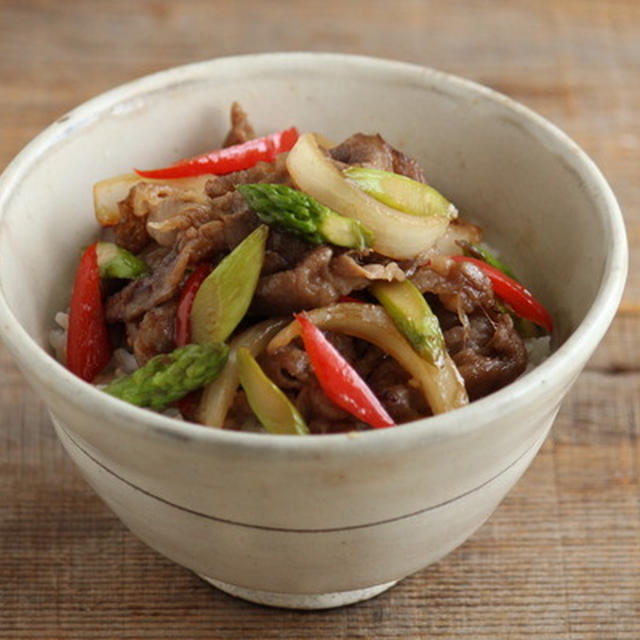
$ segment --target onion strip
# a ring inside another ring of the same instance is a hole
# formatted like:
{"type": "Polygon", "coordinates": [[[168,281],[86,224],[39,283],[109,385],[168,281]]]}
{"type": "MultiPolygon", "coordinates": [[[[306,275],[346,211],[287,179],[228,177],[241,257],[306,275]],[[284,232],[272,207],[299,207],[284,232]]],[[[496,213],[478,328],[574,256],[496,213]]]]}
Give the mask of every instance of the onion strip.
{"type": "Polygon", "coordinates": [[[321,149],[314,134],[304,133],[287,156],[287,167],[297,187],[326,206],[345,216],[357,219],[374,234],[373,249],[383,255],[396,259],[411,259],[429,250],[446,231],[449,221],[446,216],[436,216],[424,217],[411,215],[392,208],[378,201],[370,196],[346,179],[321,149]]]}
{"type": "MultiPolygon", "coordinates": [[[[441,366],[436,366],[421,358],[397,329],[383,308],[377,305],[365,303],[350,303],[346,302],[315,309],[305,312],[310,320],[321,328],[347,334],[373,343],[398,361],[418,383],[425,398],[434,414],[443,413],[467,404],[468,397],[460,375],[453,361],[445,350],[441,366]]],[[[284,346],[300,334],[299,324],[294,321],[279,331],[267,345],[267,353],[272,353],[284,346]]]]}
{"type": "Polygon", "coordinates": [[[140,183],[150,183],[173,186],[174,188],[198,192],[203,192],[205,184],[213,176],[209,175],[176,179],[152,179],[142,178],[134,172],[115,176],[98,182],[93,185],[93,191],[94,211],[96,219],[104,228],[116,225],[122,219],[118,204],[127,197],[132,187],[140,183]]]}

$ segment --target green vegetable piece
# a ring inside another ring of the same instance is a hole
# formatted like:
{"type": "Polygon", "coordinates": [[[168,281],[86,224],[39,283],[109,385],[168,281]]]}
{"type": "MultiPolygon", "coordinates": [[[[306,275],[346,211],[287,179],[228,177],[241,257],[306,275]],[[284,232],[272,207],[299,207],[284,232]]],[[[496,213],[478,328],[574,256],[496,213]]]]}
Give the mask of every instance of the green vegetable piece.
{"type": "Polygon", "coordinates": [[[297,234],[309,242],[316,244],[328,243],[349,248],[364,249],[373,244],[373,234],[358,221],[341,215],[300,191],[281,184],[256,183],[240,185],[236,187],[259,217],[265,223],[297,234]]]}
{"type": "Polygon", "coordinates": [[[134,279],[146,274],[149,272],[149,267],[144,261],[125,249],[111,242],[99,242],[97,245],[97,255],[100,277],[105,278],[134,279]]]}
{"type": "Polygon", "coordinates": [[[240,346],[236,354],[239,378],[241,384],[246,394],[247,400],[253,412],[267,431],[276,434],[309,435],[309,430],[304,420],[294,405],[289,401],[287,397],[266,375],[248,349],[240,346]]]}
{"type": "Polygon", "coordinates": [[[207,344],[190,344],[175,350],[168,354],[161,354],[154,357],[145,365],[130,375],[114,380],[103,391],[138,406],[149,407],[153,409],[162,409],[192,391],[204,386],[217,377],[222,370],[227,360],[229,349],[225,343],[211,343],[207,344]]]}
{"type": "Polygon", "coordinates": [[[401,282],[389,282],[377,281],[370,286],[369,290],[381,303],[396,326],[419,354],[430,363],[439,366],[443,363],[445,351],[445,341],[437,318],[430,308],[424,297],[410,280],[405,280],[401,282]]]}
{"type": "Polygon", "coordinates": [[[254,294],[264,259],[268,227],[262,225],[253,231],[222,260],[203,282],[195,295],[190,316],[192,341],[198,343],[225,341],[243,318],[249,306],[254,294]]]}
{"type": "Polygon", "coordinates": [[[519,281],[510,268],[501,261],[487,249],[480,245],[470,243],[462,240],[459,244],[462,247],[464,255],[480,259],[503,272],[503,273],[517,282],[519,281]]]}
{"type": "Polygon", "coordinates": [[[344,175],[358,187],[375,199],[389,206],[402,212],[419,216],[439,216],[451,219],[456,218],[458,214],[457,209],[445,197],[432,187],[402,175],[376,169],[352,166],[344,170],[344,175]]]}

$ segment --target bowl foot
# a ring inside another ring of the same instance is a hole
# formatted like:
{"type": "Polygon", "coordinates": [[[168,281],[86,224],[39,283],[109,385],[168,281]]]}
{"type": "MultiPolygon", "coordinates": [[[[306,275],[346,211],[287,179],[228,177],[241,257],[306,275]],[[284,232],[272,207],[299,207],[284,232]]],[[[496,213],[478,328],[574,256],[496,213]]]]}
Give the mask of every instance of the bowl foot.
{"type": "Polygon", "coordinates": [[[366,588],[346,591],[316,594],[296,594],[266,591],[245,588],[230,584],[199,574],[208,583],[230,595],[258,604],[274,607],[296,609],[325,609],[343,606],[369,599],[382,593],[396,584],[397,580],[366,588]]]}

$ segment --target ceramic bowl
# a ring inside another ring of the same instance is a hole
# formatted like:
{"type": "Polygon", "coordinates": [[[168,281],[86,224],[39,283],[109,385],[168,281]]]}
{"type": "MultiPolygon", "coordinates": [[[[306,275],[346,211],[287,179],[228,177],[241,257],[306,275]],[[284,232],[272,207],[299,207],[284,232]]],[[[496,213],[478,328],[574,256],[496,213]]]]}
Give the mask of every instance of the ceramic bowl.
{"type": "Polygon", "coordinates": [[[60,440],[91,486],[133,533],[153,548],[229,593],[264,604],[305,608],[331,607],[367,598],[436,561],[466,540],[488,517],[531,462],[547,434],[561,402],[610,324],[623,290],[627,260],[623,220],[612,192],[594,164],[566,135],[529,110],[502,95],[463,79],[409,64],[343,55],[294,53],[231,57],[180,67],[146,77],[103,94],[62,117],[27,146],[4,172],[0,184],[0,325],[3,338],[27,378],[48,407],[60,440]],[[454,412],[387,430],[306,438],[228,432],[176,421],[123,403],[74,377],[52,357],[47,341],[56,311],[66,308],[79,248],[90,243],[98,231],[92,212],[91,188],[94,181],[141,166],[159,166],[216,145],[227,130],[229,105],[237,99],[249,113],[259,134],[293,125],[339,140],[357,131],[380,132],[394,145],[420,160],[431,183],[451,198],[468,218],[483,224],[488,238],[549,308],[557,324],[550,358],[506,388],[454,412]]]}

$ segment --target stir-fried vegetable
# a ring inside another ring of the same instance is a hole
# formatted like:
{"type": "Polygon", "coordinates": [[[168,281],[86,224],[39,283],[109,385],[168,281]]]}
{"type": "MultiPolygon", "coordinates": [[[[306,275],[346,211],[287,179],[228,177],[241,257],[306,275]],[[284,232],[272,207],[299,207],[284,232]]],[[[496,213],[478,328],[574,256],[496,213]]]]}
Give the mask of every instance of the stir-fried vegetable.
{"type": "Polygon", "coordinates": [[[246,394],[247,400],[253,412],[267,431],[278,434],[308,435],[309,431],[303,417],[282,391],[268,378],[248,349],[240,347],[237,352],[237,363],[239,380],[246,394]]]}
{"type": "Polygon", "coordinates": [[[202,283],[195,296],[191,311],[191,337],[194,342],[217,342],[226,340],[245,315],[253,296],[264,259],[268,228],[264,225],[257,228],[238,245],[216,267],[202,283]]]}
{"type": "Polygon", "coordinates": [[[273,162],[278,154],[290,150],[298,138],[298,131],[295,127],[291,128],[239,144],[205,153],[194,157],[182,160],[168,167],[152,170],[135,170],[139,175],[148,178],[175,178],[205,174],[211,174],[222,175],[252,167],[259,162],[273,162]]]}
{"type": "Polygon", "coordinates": [[[462,405],[468,401],[464,381],[448,352],[438,319],[431,310],[424,297],[410,280],[399,282],[376,282],[369,289],[382,304],[396,326],[420,356],[437,369],[436,377],[446,386],[448,393],[457,398],[462,405]]]}
{"type": "Polygon", "coordinates": [[[201,285],[206,278],[212,271],[212,266],[206,263],[202,263],[190,274],[182,289],[176,314],[175,342],[178,347],[183,346],[191,342],[191,313],[195,296],[201,285]]]}
{"type": "Polygon", "coordinates": [[[144,261],[125,249],[111,242],[97,242],[97,255],[100,277],[105,278],[134,279],[148,273],[149,267],[144,261]]]}
{"type": "Polygon", "coordinates": [[[200,422],[210,426],[222,428],[238,387],[239,380],[236,356],[239,348],[246,348],[252,356],[256,356],[261,353],[272,338],[288,321],[276,318],[264,321],[247,329],[231,340],[228,360],[221,375],[208,385],[204,389],[197,412],[197,417],[200,422]]]}
{"type": "Polygon", "coordinates": [[[106,366],[111,356],[111,348],[104,317],[97,252],[98,243],[94,243],[83,252],[76,273],[70,304],[67,343],[67,366],[72,373],[89,382],[106,366]]]}
{"type": "Polygon", "coordinates": [[[326,395],[337,405],[360,420],[375,428],[382,428],[396,425],[376,396],[353,368],[327,339],[317,327],[302,313],[295,316],[299,327],[304,346],[317,379],[326,395]]]}
{"type": "Polygon", "coordinates": [[[297,187],[328,207],[343,215],[360,221],[374,236],[373,249],[383,255],[398,259],[408,259],[413,258],[427,251],[445,232],[449,223],[448,216],[415,216],[392,208],[371,197],[347,180],[320,148],[313,134],[306,133],[301,136],[287,157],[287,167],[297,187]]]}
{"type": "Polygon", "coordinates": [[[352,166],[343,171],[344,175],[358,187],[377,200],[393,208],[410,214],[422,216],[442,216],[452,219],[458,216],[457,209],[445,197],[432,187],[402,175],[372,168],[352,166]]]}
{"type": "MultiPolygon", "coordinates": [[[[451,367],[438,368],[420,357],[398,330],[382,307],[366,303],[340,303],[315,309],[306,312],[307,317],[320,328],[340,332],[372,342],[398,361],[418,383],[433,413],[442,413],[467,404],[468,400],[467,393],[459,388],[459,377],[453,377],[451,367]]],[[[278,348],[287,344],[300,333],[300,325],[296,322],[292,322],[275,336],[267,347],[267,352],[272,353],[278,348]]]]}
{"type": "Polygon", "coordinates": [[[221,371],[227,359],[229,349],[225,343],[208,343],[206,344],[190,344],[179,348],[168,354],[161,354],[154,357],[142,367],[131,374],[115,380],[105,387],[104,391],[126,401],[139,406],[161,409],[178,400],[190,392],[211,382],[221,371]]]}
{"type": "Polygon", "coordinates": [[[437,318],[431,310],[424,297],[410,280],[405,280],[401,282],[387,282],[379,281],[372,284],[368,289],[383,306],[396,326],[419,354],[433,365],[442,366],[446,349],[444,338],[437,318]]]}
{"type": "Polygon", "coordinates": [[[237,190],[242,194],[261,220],[267,224],[292,232],[313,244],[331,243],[335,245],[359,249],[365,249],[373,243],[373,234],[356,220],[338,214],[302,192],[281,184],[258,183],[238,185],[237,190]]]}
{"type": "Polygon", "coordinates": [[[513,272],[505,263],[500,260],[491,252],[487,248],[480,245],[464,241],[459,241],[458,244],[462,249],[465,256],[476,258],[485,262],[499,270],[512,279],[516,281],[519,281],[513,272]]]}
{"type": "Polygon", "coordinates": [[[104,227],[114,226],[121,220],[122,214],[120,210],[119,203],[125,199],[134,185],[144,183],[150,183],[169,186],[173,188],[192,193],[203,193],[205,183],[210,179],[212,175],[206,175],[182,178],[156,180],[143,178],[134,172],[115,176],[95,183],[93,189],[94,210],[97,221],[104,227]]]}
{"type": "Polygon", "coordinates": [[[549,333],[553,333],[553,320],[546,308],[522,285],[498,269],[482,260],[467,256],[457,255],[450,258],[460,262],[470,262],[482,270],[491,282],[496,295],[511,307],[516,314],[541,326],[549,333]]]}

